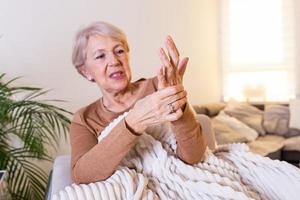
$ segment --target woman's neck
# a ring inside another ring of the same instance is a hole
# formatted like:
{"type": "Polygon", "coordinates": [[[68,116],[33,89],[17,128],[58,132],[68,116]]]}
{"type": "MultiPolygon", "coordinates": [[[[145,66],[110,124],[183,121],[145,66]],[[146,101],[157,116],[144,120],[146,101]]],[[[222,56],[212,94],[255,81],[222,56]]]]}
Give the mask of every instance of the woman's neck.
{"type": "Polygon", "coordinates": [[[137,88],[134,84],[130,83],[127,88],[122,91],[114,93],[103,90],[102,92],[103,94],[103,106],[108,110],[114,112],[122,112],[126,110],[131,107],[134,103],[136,99],[136,94],[137,88]]]}

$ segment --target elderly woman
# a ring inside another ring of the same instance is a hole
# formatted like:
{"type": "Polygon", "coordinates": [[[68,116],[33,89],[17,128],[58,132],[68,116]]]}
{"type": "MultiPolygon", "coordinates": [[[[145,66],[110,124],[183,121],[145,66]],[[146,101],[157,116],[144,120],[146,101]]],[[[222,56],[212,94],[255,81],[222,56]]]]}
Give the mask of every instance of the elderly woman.
{"type": "Polygon", "coordinates": [[[70,136],[72,152],[72,159],[71,163],[73,180],[77,183],[87,183],[104,180],[112,175],[121,161],[136,143],[138,138],[143,134],[146,128],[152,125],[156,125],[171,121],[177,142],[176,154],[183,161],[189,164],[193,164],[201,161],[206,147],[202,134],[200,125],[196,122],[195,117],[187,101],[187,94],[182,84],[182,77],[187,64],[188,58],[180,60],[178,51],[171,37],[167,37],[166,44],[168,56],[162,47],[159,53],[162,65],[158,71],[157,77],[131,82],[131,70],[129,62],[129,47],[124,33],[115,26],[102,22],[96,22],[78,32],[74,45],[72,61],[78,72],[88,80],[97,84],[102,92],[103,97],[76,112],[70,127],[70,136]],[[110,134],[98,143],[97,137],[110,122],[124,112],[128,112],[127,116],[112,130],[110,134]]]}

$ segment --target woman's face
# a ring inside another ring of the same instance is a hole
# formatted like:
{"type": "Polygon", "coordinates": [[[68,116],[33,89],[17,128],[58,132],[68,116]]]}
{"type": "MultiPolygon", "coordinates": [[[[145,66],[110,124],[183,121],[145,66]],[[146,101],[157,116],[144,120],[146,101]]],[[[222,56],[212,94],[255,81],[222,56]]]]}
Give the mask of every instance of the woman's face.
{"type": "Polygon", "coordinates": [[[128,52],[124,45],[120,42],[108,36],[94,35],[89,38],[86,50],[87,55],[86,60],[81,72],[89,79],[94,79],[101,89],[107,92],[111,93],[120,92],[126,89],[131,80],[131,72],[129,64],[129,59],[128,52]]]}

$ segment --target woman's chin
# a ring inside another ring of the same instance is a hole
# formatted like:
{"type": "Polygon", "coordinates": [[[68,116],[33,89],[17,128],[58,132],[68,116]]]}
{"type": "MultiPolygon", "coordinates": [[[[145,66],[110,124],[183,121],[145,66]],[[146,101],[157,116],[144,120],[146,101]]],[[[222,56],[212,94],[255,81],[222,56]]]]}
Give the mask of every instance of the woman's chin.
{"type": "Polygon", "coordinates": [[[107,78],[106,81],[102,82],[97,82],[99,87],[102,89],[103,89],[110,93],[114,93],[125,92],[128,87],[130,83],[130,79],[129,81],[127,77],[123,77],[125,78],[107,78]]]}
{"type": "Polygon", "coordinates": [[[127,89],[129,84],[128,80],[124,80],[122,81],[118,81],[113,83],[112,87],[114,91],[118,91],[121,92],[127,89]]]}

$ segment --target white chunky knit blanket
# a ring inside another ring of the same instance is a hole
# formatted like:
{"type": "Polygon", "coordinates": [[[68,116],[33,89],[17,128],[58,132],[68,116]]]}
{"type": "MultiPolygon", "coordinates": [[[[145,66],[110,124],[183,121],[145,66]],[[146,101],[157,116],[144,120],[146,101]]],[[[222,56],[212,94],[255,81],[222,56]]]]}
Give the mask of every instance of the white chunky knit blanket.
{"type": "MultiPolygon", "coordinates": [[[[175,151],[176,147],[176,141],[169,124],[162,125],[150,128],[140,137],[138,142],[135,146],[123,160],[116,171],[111,177],[104,181],[93,183],[67,186],[66,188],[53,196],[52,200],[96,200],[100,199],[119,200],[152,200],[161,199],[165,200],[170,199],[182,200],[203,199],[236,199],[240,200],[247,199],[291,200],[298,199],[300,194],[300,170],[297,168],[285,162],[277,161],[251,153],[246,144],[233,144],[219,147],[214,153],[209,150],[206,151],[205,160],[193,166],[186,164],[176,157],[175,151]]],[[[126,116],[126,113],[116,119],[103,131],[98,139],[100,140],[107,136],[115,125],[126,116]]]]}

